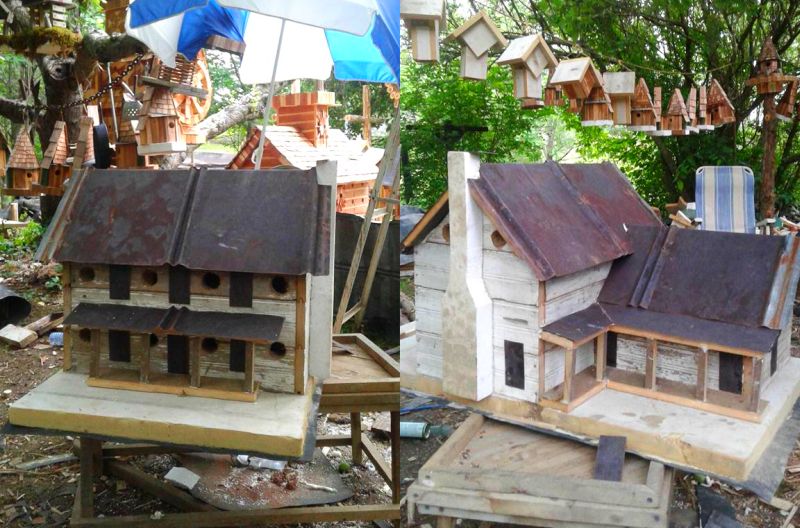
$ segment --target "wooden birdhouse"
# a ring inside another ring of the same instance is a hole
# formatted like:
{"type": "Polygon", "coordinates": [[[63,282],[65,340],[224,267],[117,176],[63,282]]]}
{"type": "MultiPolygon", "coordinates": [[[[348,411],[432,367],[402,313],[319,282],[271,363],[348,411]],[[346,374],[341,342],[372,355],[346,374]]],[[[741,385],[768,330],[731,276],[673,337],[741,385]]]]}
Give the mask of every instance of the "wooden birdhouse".
{"type": "Polygon", "coordinates": [[[457,40],[462,44],[461,67],[460,76],[465,79],[482,80],[486,79],[489,49],[508,46],[508,42],[494,23],[484,11],[480,11],[446,38],[457,40]]]}
{"type": "Polygon", "coordinates": [[[690,134],[694,133],[698,133],[699,129],[697,128],[698,124],[697,111],[697,88],[693,85],[690,89],[687,102],[687,112],[689,121],[685,130],[690,134]]]}
{"type": "Polygon", "coordinates": [[[786,121],[791,121],[794,115],[796,104],[796,98],[798,86],[798,81],[791,81],[787,87],[776,109],[776,117],[781,120],[786,121]]]}
{"type": "Polygon", "coordinates": [[[667,122],[663,119],[662,114],[663,105],[662,102],[662,88],[656,85],[653,92],[653,107],[655,115],[657,129],[654,131],[648,132],[648,135],[657,136],[672,136],[672,130],[667,126],[667,122]]]}
{"type": "Polygon", "coordinates": [[[59,195],[63,194],[63,183],[71,177],[72,166],[66,162],[69,155],[68,135],[66,123],[62,121],[57,121],[54,126],[48,145],[44,153],[41,168],[43,172],[44,170],[42,179],[43,183],[38,190],[44,194],[53,195],[59,195]]]}
{"type": "Polygon", "coordinates": [[[40,165],[35,153],[34,148],[29,136],[29,131],[27,127],[23,127],[18,133],[8,164],[8,169],[7,188],[2,192],[12,195],[30,195],[32,185],[40,182],[40,165]]]}
{"type": "Polygon", "coordinates": [[[533,105],[544,106],[542,91],[542,74],[546,68],[551,76],[554,72],[558,62],[540,33],[519,38],[512,41],[497,60],[498,64],[511,66],[514,89],[514,94],[517,99],[528,100],[533,100],[533,105]]]}
{"type": "Polygon", "coordinates": [[[710,115],[712,125],[719,126],[736,121],[734,108],[725,92],[716,79],[712,79],[710,85],[708,92],[707,111],[710,115]]]}
{"type": "Polygon", "coordinates": [[[111,35],[115,33],[125,33],[125,20],[127,9],[129,4],[129,0],[105,0],[102,4],[105,17],[105,29],[107,34],[111,35]]]}
{"type": "Polygon", "coordinates": [[[632,102],[630,130],[645,132],[652,132],[656,130],[657,126],[656,113],[654,109],[654,105],[647,85],[644,79],[640,78],[635,88],[632,102]]]}
{"type": "Polygon", "coordinates": [[[757,61],[757,69],[760,76],[767,76],[781,72],[780,65],[780,58],[771,37],[767,37],[762,46],[760,54],[757,61]]]}
{"type": "Polygon", "coordinates": [[[135,168],[141,166],[137,142],[136,132],[133,127],[133,122],[129,120],[124,120],[119,123],[119,136],[114,146],[115,151],[114,160],[114,164],[118,169],[127,168],[135,168]]]}
{"type": "Polygon", "coordinates": [[[72,166],[75,168],[80,168],[89,165],[93,165],[95,161],[94,142],[94,121],[92,117],[85,116],[80,119],[78,139],[74,151],[72,166]]]}
{"type": "Polygon", "coordinates": [[[772,95],[780,93],[784,89],[784,85],[798,78],[792,76],[783,74],[780,67],[780,59],[771,37],[767,37],[762,46],[761,51],[756,63],[757,74],[746,81],[746,86],[756,86],[758,94],[763,95],[772,95]]]}
{"type": "Polygon", "coordinates": [[[631,119],[632,101],[635,94],[636,85],[635,72],[603,72],[603,78],[605,90],[610,99],[613,110],[614,124],[621,125],[631,125],[631,119]]]}
{"type": "Polygon", "coordinates": [[[581,110],[581,124],[584,126],[611,126],[615,123],[612,118],[613,110],[610,98],[603,88],[602,84],[593,87],[588,98],[584,100],[581,110]]]}
{"type": "Polygon", "coordinates": [[[171,93],[168,88],[147,86],[145,90],[142,112],[138,123],[139,141],[139,146],[137,150],[139,155],[166,155],[185,152],[187,148],[180,122],[171,93]]]}
{"type": "Polygon", "coordinates": [[[594,65],[589,57],[579,57],[581,58],[569,59],[560,61],[549,81],[549,86],[560,86],[569,99],[580,101],[589,98],[593,88],[600,86],[602,89],[602,77],[594,65]]]}
{"type": "Polygon", "coordinates": [[[31,0],[33,1],[23,2],[29,9],[32,21],[34,25],[42,27],[59,27],[66,28],[67,24],[67,11],[77,6],[72,0],[31,0]]]}
{"type": "Polygon", "coordinates": [[[439,62],[439,38],[440,26],[445,17],[445,0],[400,0],[400,15],[407,29],[411,43],[412,56],[415,61],[422,62],[439,62]]]}
{"type": "Polygon", "coordinates": [[[701,131],[707,131],[714,130],[714,126],[711,122],[711,116],[707,109],[707,90],[705,86],[700,86],[698,96],[698,103],[697,116],[698,120],[697,129],[701,131]]]}
{"type": "Polygon", "coordinates": [[[688,113],[684,99],[679,89],[676,88],[670,98],[666,113],[662,116],[662,129],[671,131],[674,136],[686,135],[685,127],[689,122],[688,113]]]}
{"type": "Polygon", "coordinates": [[[560,86],[546,86],[544,90],[544,100],[545,106],[563,106],[565,103],[562,90],[561,90],[560,86]]]}

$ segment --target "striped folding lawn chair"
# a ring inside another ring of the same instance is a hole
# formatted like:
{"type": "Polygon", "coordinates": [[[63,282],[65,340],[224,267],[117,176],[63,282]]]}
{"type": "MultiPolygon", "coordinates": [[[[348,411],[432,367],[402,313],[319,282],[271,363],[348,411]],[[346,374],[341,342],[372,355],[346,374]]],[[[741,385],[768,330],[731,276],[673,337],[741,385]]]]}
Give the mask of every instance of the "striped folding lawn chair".
{"type": "Polygon", "coordinates": [[[744,166],[705,166],[697,169],[695,193],[696,205],[696,216],[703,220],[698,228],[706,230],[745,233],[756,233],[754,177],[752,170],[744,166]]]}

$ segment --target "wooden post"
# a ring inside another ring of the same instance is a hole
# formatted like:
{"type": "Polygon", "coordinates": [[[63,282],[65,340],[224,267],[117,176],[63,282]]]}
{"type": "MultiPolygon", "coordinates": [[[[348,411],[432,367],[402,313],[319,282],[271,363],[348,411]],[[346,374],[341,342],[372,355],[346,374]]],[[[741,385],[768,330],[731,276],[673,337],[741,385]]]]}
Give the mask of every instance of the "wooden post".
{"type": "Polygon", "coordinates": [[[775,160],[777,133],[776,103],[774,94],[766,94],[763,104],[764,120],[762,132],[763,139],[762,144],[763,151],[762,158],[761,184],[759,192],[759,208],[762,218],[773,218],[775,213],[775,160]]]}
{"type": "Polygon", "coordinates": [[[361,465],[363,461],[363,453],[361,443],[361,415],[358,411],[351,413],[351,435],[352,457],[352,461],[354,465],[361,465]]]}
{"type": "Polygon", "coordinates": [[[100,366],[101,344],[101,333],[99,329],[91,329],[91,349],[89,371],[89,377],[100,377],[100,366]]]}
{"type": "MultiPolygon", "coordinates": [[[[71,269],[67,262],[62,265],[62,279],[63,301],[64,305],[63,312],[65,317],[70,314],[72,301],[71,282],[71,269]]],[[[68,371],[72,369],[72,328],[65,327],[63,336],[63,370],[68,371]]]]}
{"type": "Polygon", "coordinates": [[[392,461],[391,460],[392,469],[392,481],[391,485],[392,491],[393,503],[399,504],[401,500],[401,478],[400,474],[401,468],[401,459],[400,448],[401,444],[400,437],[400,411],[391,411],[390,414],[391,453],[392,461]]]}
{"type": "Polygon", "coordinates": [[[697,376],[696,391],[695,395],[696,399],[705,402],[707,399],[707,387],[708,365],[708,351],[704,348],[700,349],[696,355],[697,376]]]}
{"type": "Polygon", "coordinates": [[[294,373],[294,389],[296,394],[303,394],[305,390],[306,349],[305,345],[306,331],[306,275],[300,275],[296,281],[296,319],[294,373]]]}
{"type": "Polygon", "coordinates": [[[644,384],[646,389],[657,390],[656,375],[658,348],[658,342],[654,339],[648,339],[647,344],[646,369],[645,374],[645,380],[644,384]]]}
{"type": "Polygon", "coordinates": [[[601,382],[605,379],[606,353],[606,333],[603,333],[595,339],[595,359],[596,381],[601,382]]]}
{"type": "Polygon", "coordinates": [[[191,337],[190,340],[190,386],[195,387],[200,387],[201,374],[200,369],[200,337],[191,337]]]}
{"type": "Polygon", "coordinates": [[[754,357],[745,357],[743,363],[742,388],[742,398],[745,405],[748,410],[754,412],[758,412],[760,397],[760,390],[763,359],[754,357]]]}
{"type": "Polygon", "coordinates": [[[80,436],[80,474],[79,483],[80,505],[80,510],[82,518],[89,518],[94,517],[94,479],[102,473],[102,446],[100,441],[84,436],[80,436]]]}
{"type": "Polygon", "coordinates": [[[546,382],[545,371],[546,357],[545,359],[546,351],[546,342],[540,338],[538,341],[538,362],[537,366],[538,380],[538,399],[541,400],[546,391],[546,382]]]}
{"type": "Polygon", "coordinates": [[[573,394],[574,386],[573,380],[575,371],[575,358],[576,350],[571,346],[565,349],[564,372],[564,377],[562,401],[563,403],[568,404],[571,402],[573,394]]]}
{"type": "Polygon", "coordinates": [[[255,346],[253,342],[246,342],[245,347],[245,366],[244,391],[250,393],[255,391],[254,383],[255,381],[255,363],[254,350],[255,346]]]}
{"type": "Polygon", "coordinates": [[[148,334],[142,334],[140,335],[134,336],[134,342],[139,352],[140,360],[140,383],[149,383],[150,363],[150,338],[148,334]]]}

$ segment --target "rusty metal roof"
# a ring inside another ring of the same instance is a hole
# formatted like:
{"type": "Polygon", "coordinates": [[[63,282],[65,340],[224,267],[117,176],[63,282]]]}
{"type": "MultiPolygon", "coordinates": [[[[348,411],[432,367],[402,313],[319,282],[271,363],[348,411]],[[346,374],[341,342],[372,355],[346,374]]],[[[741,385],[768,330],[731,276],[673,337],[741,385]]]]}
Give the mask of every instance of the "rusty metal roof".
{"type": "Polygon", "coordinates": [[[473,197],[517,255],[528,263],[539,280],[546,280],[575,273],[628,254],[632,251],[625,233],[627,227],[633,225],[660,225],[660,220],[634,190],[623,174],[611,163],[595,164],[564,165],[549,162],[542,164],[481,164],[481,178],[469,181],[473,197]]]}
{"type": "Polygon", "coordinates": [[[209,336],[224,339],[236,339],[248,341],[267,342],[275,341],[280,333],[284,321],[283,317],[269,315],[192,311],[185,307],[155,308],[110,304],[80,303],[65,319],[64,324],[98,329],[119,330],[141,333],[172,334],[195,336],[209,336]]]}
{"type": "Polygon", "coordinates": [[[281,169],[237,171],[194,169],[190,170],[88,170],[75,176],[37,253],[38,259],[64,262],[148,266],[171,265],[203,270],[299,275],[306,273],[325,276],[328,272],[330,229],[329,186],[318,185],[316,170],[281,169]]]}

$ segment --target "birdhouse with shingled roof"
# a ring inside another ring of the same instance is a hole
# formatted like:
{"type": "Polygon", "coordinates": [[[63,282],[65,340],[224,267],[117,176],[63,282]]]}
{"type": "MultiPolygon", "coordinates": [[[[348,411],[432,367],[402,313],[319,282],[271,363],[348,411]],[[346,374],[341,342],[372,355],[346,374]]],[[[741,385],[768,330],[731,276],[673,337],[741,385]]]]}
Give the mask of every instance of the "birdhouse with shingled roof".
{"type": "Polygon", "coordinates": [[[508,46],[508,42],[495,24],[482,9],[447,37],[448,40],[457,40],[462,46],[460,77],[465,79],[480,80],[486,80],[489,52],[492,48],[508,46]]]}
{"type": "Polygon", "coordinates": [[[689,118],[685,102],[680,90],[676,88],[673,92],[668,105],[666,113],[662,117],[662,130],[670,130],[672,134],[677,136],[682,135],[686,135],[685,127],[689,124],[689,118]]]}
{"type": "Polygon", "coordinates": [[[137,130],[139,134],[138,155],[166,155],[185,152],[187,148],[185,139],[178,114],[175,107],[175,102],[169,89],[161,87],[146,86],[137,130]]]}
{"type": "Polygon", "coordinates": [[[710,116],[712,125],[719,126],[736,121],[735,110],[726,93],[716,79],[712,79],[709,88],[707,98],[707,111],[710,116]]]}
{"type": "Polygon", "coordinates": [[[34,148],[29,136],[29,132],[27,127],[22,127],[17,135],[15,143],[8,162],[7,185],[3,192],[5,194],[26,196],[31,194],[32,185],[40,182],[40,164],[36,156],[34,148]]]}
{"type": "Polygon", "coordinates": [[[54,126],[48,145],[46,149],[41,163],[42,175],[42,185],[37,190],[45,194],[52,195],[59,195],[63,194],[63,184],[71,177],[72,167],[67,161],[69,154],[69,149],[67,127],[65,121],[57,121],[54,126]]]}
{"type": "Polygon", "coordinates": [[[404,22],[410,38],[412,58],[419,62],[439,62],[439,35],[442,22],[446,20],[445,16],[446,6],[444,0],[400,0],[400,17],[404,22]]]}
{"type": "Polygon", "coordinates": [[[552,75],[558,65],[558,61],[540,33],[514,39],[503,52],[496,63],[511,66],[514,90],[514,96],[518,99],[531,102],[538,106],[544,106],[542,86],[542,74],[546,69],[552,75]]]}
{"type": "Polygon", "coordinates": [[[650,94],[649,89],[644,79],[640,78],[636,85],[633,96],[631,111],[631,121],[628,129],[635,131],[651,132],[656,130],[657,121],[653,101],[650,94]]]}

